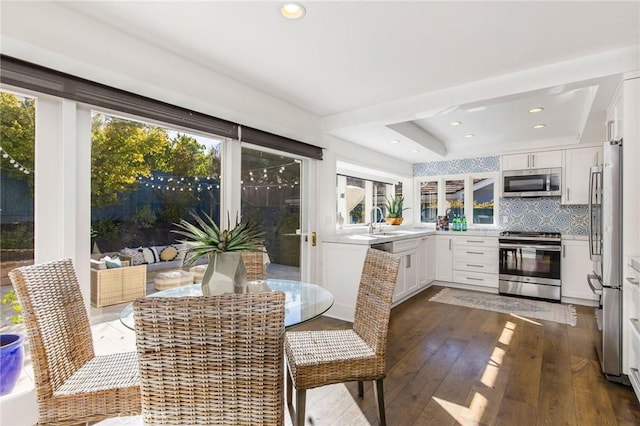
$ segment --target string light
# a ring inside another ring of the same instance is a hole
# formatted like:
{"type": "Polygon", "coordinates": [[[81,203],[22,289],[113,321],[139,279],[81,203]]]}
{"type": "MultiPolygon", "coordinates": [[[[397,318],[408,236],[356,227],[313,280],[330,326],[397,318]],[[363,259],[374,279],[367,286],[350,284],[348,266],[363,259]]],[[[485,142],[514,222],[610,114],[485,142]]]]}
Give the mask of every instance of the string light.
{"type": "Polygon", "coordinates": [[[22,172],[27,175],[33,173],[33,170],[31,170],[25,166],[24,166],[12,157],[6,150],[1,147],[0,148],[0,152],[2,153],[1,155],[3,159],[8,159],[9,163],[13,165],[14,168],[18,169],[18,171],[22,172]]]}

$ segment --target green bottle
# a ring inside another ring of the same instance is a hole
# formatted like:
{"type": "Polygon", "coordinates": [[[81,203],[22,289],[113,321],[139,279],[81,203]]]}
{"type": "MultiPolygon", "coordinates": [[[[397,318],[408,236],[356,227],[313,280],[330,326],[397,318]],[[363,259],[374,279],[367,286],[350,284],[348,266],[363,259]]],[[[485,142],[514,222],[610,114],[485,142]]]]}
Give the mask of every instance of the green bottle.
{"type": "Polygon", "coordinates": [[[467,231],[467,221],[466,216],[463,216],[461,222],[461,230],[463,231],[467,231]]]}
{"type": "Polygon", "coordinates": [[[452,230],[455,231],[459,231],[460,229],[460,220],[457,215],[454,215],[452,230]]]}

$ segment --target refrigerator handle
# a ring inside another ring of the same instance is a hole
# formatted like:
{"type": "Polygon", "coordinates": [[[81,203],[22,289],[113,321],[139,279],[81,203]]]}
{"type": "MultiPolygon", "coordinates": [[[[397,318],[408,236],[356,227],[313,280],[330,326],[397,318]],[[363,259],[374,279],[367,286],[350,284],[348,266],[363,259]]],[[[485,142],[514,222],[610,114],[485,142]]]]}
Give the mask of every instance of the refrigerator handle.
{"type": "Polygon", "coordinates": [[[593,260],[593,216],[593,187],[595,172],[592,171],[590,174],[589,185],[589,190],[588,194],[589,198],[588,209],[588,217],[589,229],[588,233],[589,241],[589,256],[590,260],[593,260]]]}
{"type": "Polygon", "coordinates": [[[602,294],[602,286],[599,282],[598,278],[594,275],[593,274],[589,274],[588,276],[587,274],[587,282],[592,291],[594,295],[601,296],[602,294]],[[596,284],[593,283],[594,279],[596,282],[596,284]]]}

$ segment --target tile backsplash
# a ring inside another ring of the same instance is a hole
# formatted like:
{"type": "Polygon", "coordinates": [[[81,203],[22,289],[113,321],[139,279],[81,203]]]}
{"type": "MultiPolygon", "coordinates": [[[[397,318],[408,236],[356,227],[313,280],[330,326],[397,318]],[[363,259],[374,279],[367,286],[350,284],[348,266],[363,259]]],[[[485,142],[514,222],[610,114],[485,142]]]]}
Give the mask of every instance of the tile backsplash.
{"type": "MultiPolygon", "coordinates": [[[[523,231],[558,232],[570,235],[586,235],[588,231],[588,207],[584,205],[566,206],[560,204],[560,197],[542,197],[538,198],[499,198],[499,228],[503,230],[523,231]]],[[[415,177],[463,174],[498,171],[500,170],[500,156],[489,156],[464,159],[460,159],[422,163],[415,163],[413,169],[415,177]]]]}

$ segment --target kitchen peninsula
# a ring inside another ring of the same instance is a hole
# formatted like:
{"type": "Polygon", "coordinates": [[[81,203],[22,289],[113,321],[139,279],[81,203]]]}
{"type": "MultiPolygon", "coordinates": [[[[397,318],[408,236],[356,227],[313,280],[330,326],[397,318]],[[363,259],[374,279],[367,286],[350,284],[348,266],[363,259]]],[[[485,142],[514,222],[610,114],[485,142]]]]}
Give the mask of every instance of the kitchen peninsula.
{"type": "Polygon", "coordinates": [[[428,287],[434,280],[445,281],[449,286],[498,293],[498,230],[454,232],[420,228],[385,228],[378,233],[339,234],[325,239],[322,246],[323,266],[323,287],[327,288],[334,296],[334,306],[327,312],[328,316],[349,321],[353,321],[358,286],[362,267],[367,249],[371,247],[397,254],[401,257],[400,269],[393,300],[393,307],[428,287]]]}

